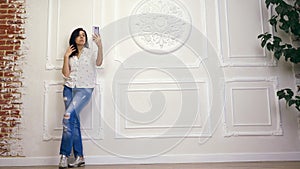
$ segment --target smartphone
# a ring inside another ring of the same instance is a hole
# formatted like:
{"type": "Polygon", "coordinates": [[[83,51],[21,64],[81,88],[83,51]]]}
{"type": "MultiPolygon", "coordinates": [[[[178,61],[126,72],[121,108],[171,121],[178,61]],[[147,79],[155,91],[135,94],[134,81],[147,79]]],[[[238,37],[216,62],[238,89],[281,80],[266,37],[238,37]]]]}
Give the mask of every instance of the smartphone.
{"type": "Polygon", "coordinates": [[[99,29],[99,27],[97,26],[93,26],[93,34],[100,34],[99,29]]]}

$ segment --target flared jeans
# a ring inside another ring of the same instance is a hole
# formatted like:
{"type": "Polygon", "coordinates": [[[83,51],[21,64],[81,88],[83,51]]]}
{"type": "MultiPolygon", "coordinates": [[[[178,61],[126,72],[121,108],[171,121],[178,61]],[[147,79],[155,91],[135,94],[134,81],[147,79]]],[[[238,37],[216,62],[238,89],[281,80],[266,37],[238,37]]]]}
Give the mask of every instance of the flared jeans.
{"type": "Polygon", "coordinates": [[[79,115],[81,111],[88,103],[92,95],[93,89],[94,88],[70,88],[64,85],[63,96],[65,107],[65,113],[63,119],[63,130],[61,144],[60,149],[60,153],[61,155],[70,156],[71,154],[72,149],[73,149],[73,153],[75,157],[79,156],[83,156],[83,150],[81,133],[80,126],[80,115],[79,115]]]}

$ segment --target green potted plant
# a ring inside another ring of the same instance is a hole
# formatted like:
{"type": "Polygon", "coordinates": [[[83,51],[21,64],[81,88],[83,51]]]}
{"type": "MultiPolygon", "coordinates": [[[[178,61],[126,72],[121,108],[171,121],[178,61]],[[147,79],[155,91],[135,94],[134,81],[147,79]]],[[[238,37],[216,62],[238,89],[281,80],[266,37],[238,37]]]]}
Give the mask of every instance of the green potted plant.
{"type": "MultiPolygon", "coordinates": [[[[269,51],[273,53],[274,57],[279,60],[282,56],[286,62],[290,62],[293,64],[298,64],[300,61],[300,49],[299,45],[300,37],[300,0],[265,0],[265,4],[267,8],[272,10],[273,14],[269,20],[270,25],[274,28],[274,34],[267,32],[258,36],[261,41],[261,46],[269,51]],[[281,37],[277,36],[278,30],[279,29],[286,34],[291,37],[291,42],[284,42],[281,37]]],[[[300,112],[300,96],[297,94],[300,90],[300,86],[298,86],[298,90],[295,94],[292,89],[288,88],[282,89],[276,92],[279,99],[285,99],[287,106],[294,106],[300,112]]]]}

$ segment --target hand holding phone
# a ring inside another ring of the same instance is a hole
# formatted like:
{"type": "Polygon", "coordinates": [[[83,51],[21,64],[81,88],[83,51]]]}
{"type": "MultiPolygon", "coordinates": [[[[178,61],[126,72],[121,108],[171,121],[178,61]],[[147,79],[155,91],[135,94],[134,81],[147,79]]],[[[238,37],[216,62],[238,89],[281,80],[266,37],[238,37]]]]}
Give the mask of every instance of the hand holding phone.
{"type": "Polygon", "coordinates": [[[99,27],[97,26],[93,26],[93,34],[95,35],[99,35],[100,34],[99,27]]]}
{"type": "Polygon", "coordinates": [[[99,49],[100,46],[101,48],[102,46],[101,38],[99,28],[98,26],[93,26],[93,37],[92,35],[93,39],[94,43],[95,42],[99,49]]]}

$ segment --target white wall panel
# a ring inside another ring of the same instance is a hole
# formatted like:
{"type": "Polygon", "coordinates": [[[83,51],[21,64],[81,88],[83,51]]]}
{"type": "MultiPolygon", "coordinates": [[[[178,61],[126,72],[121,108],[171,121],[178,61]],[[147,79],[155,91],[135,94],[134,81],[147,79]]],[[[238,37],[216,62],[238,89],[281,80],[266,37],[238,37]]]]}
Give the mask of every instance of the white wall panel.
{"type": "Polygon", "coordinates": [[[247,78],[233,79],[226,81],[226,108],[224,116],[225,118],[224,126],[225,128],[225,136],[255,135],[282,135],[283,133],[281,123],[281,118],[278,105],[278,101],[275,95],[277,88],[278,83],[276,77],[270,78],[247,78]]]}
{"type": "Polygon", "coordinates": [[[210,123],[211,122],[209,110],[209,98],[207,81],[189,82],[173,82],[167,81],[153,82],[149,81],[130,82],[130,84],[126,83],[119,83],[118,86],[117,98],[116,117],[116,133],[117,138],[133,138],[144,137],[148,138],[155,137],[207,137],[211,136],[210,123]],[[194,99],[196,95],[199,99],[194,99]]]}
{"type": "Polygon", "coordinates": [[[268,52],[260,47],[260,40],[256,38],[259,34],[267,32],[273,32],[267,21],[270,16],[270,12],[265,8],[264,1],[260,0],[219,0],[220,20],[220,26],[222,42],[222,66],[273,66],[277,63],[272,58],[268,52]]]}
{"type": "Polygon", "coordinates": [[[272,125],[271,121],[270,100],[269,88],[265,87],[266,88],[254,87],[244,87],[246,88],[240,87],[236,87],[238,88],[232,88],[231,92],[232,100],[232,116],[233,126],[267,126],[272,125]]]}

